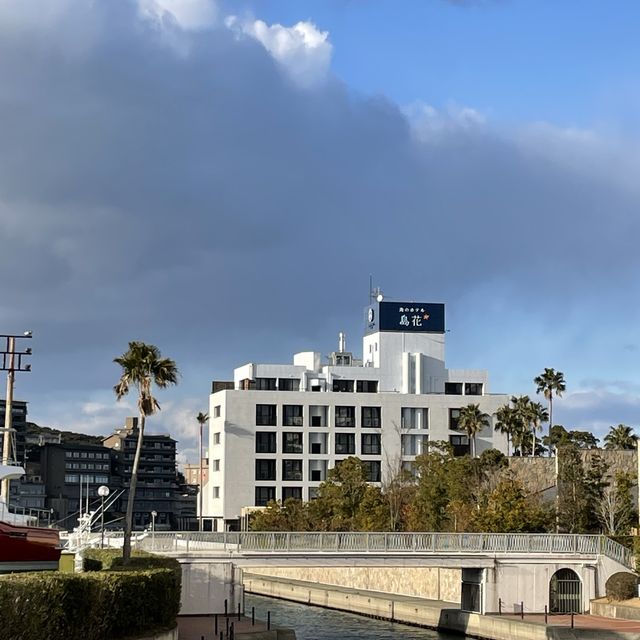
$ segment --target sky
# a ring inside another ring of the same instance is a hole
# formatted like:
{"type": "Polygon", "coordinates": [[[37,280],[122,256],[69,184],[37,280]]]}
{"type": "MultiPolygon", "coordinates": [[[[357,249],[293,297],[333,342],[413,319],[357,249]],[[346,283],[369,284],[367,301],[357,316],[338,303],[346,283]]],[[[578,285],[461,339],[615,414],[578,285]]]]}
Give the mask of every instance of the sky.
{"type": "Polygon", "coordinates": [[[230,379],[233,368],[249,361],[286,363],[297,350],[334,351],[339,331],[346,331],[349,349],[359,353],[370,274],[387,297],[447,304],[447,366],[489,369],[492,392],[536,395],[532,379],[547,366],[564,372],[568,392],[554,404],[554,422],[604,435],[611,424],[639,425],[640,232],[640,42],[637,38],[640,5],[630,0],[404,0],[117,0],[0,0],[0,271],[0,332],[34,331],[31,373],[17,374],[16,397],[29,401],[30,419],[49,426],[105,435],[135,411],[135,399],[117,403],[112,389],[120,374],[113,361],[133,339],[154,343],[180,366],[180,385],[158,394],[163,411],[148,422],[150,430],[176,436],[184,458],[195,458],[196,414],[207,409],[211,379],[230,379]]]}

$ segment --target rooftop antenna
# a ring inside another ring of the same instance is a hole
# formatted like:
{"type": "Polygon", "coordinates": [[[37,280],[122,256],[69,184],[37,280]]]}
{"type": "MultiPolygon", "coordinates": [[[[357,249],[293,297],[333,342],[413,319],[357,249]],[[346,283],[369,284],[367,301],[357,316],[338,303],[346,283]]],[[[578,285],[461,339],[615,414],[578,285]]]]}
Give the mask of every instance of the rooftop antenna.
{"type": "Polygon", "coordinates": [[[370,273],[369,280],[369,304],[371,305],[374,301],[381,302],[383,301],[384,297],[380,288],[381,287],[373,287],[373,279],[370,273]]]}

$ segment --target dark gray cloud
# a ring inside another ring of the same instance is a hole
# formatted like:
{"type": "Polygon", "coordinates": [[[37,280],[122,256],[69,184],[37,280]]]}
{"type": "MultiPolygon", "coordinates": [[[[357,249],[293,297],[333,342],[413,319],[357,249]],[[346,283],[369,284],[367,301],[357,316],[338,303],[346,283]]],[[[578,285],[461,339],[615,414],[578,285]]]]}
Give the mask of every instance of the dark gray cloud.
{"type": "Polygon", "coordinates": [[[111,362],[131,338],[154,341],[183,366],[185,393],[207,397],[209,378],[228,376],[231,367],[251,358],[282,359],[290,350],[313,348],[344,327],[355,344],[370,272],[392,294],[455,302],[490,281],[494,296],[515,307],[539,297],[541,319],[558,320],[588,292],[615,277],[631,277],[638,269],[639,193],[619,183],[619,172],[598,161],[598,140],[573,158],[573,139],[551,129],[525,137],[435,116],[422,139],[399,107],[383,97],[357,96],[333,76],[310,88],[299,87],[257,41],[223,27],[186,33],[140,20],[133,2],[91,3],[69,0],[55,17],[27,15],[18,3],[6,3],[0,26],[0,234],[4,240],[0,268],[12,277],[3,279],[0,324],[9,331],[29,327],[36,331],[34,374],[22,383],[36,413],[59,391],[81,398],[95,389],[109,389],[117,373],[111,362]]]}

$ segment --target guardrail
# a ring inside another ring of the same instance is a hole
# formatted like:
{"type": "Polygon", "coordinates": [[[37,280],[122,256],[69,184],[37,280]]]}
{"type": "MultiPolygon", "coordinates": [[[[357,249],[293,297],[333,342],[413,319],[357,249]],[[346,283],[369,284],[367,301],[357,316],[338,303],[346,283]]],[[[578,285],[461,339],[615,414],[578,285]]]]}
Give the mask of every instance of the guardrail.
{"type": "Polygon", "coordinates": [[[222,550],[242,552],[291,553],[405,553],[428,554],[456,553],[467,554],[556,554],[603,555],[612,559],[629,568],[633,568],[633,554],[629,549],[605,536],[597,535],[550,534],[445,533],[320,532],[154,532],[137,541],[136,547],[161,552],[222,550]]]}

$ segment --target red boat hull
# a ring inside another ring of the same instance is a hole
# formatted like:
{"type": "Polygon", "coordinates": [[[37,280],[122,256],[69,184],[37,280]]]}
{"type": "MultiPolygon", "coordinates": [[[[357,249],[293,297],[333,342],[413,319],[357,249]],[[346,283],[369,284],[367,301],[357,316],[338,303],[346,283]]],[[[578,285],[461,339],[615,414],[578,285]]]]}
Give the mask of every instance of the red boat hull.
{"type": "Polygon", "coordinates": [[[59,547],[59,535],[57,530],[34,527],[13,525],[0,521],[0,573],[49,569],[57,569],[61,551],[59,547]]]}

